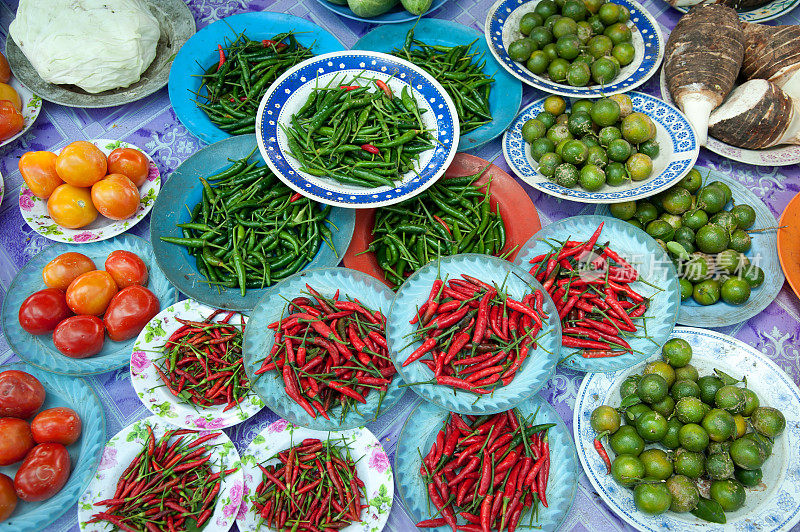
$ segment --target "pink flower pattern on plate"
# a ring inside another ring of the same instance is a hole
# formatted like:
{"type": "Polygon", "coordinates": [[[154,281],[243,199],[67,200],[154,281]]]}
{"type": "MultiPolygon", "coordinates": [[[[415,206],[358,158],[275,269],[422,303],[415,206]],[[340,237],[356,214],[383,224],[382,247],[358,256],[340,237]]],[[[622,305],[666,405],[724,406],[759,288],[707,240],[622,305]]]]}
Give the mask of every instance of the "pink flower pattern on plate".
{"type": "Polygon", "coordinates": [[[249,488],[245,483],[244,489],[241,500],[242,500],[236,519],[244,519],[246,515],[248,507],[247,504],[247,496],[250,492],[249,488]]]}
{"type": "Polygon", "coordinates": [[[149,169],[148,173],[147,180],[151,182],[156,180],[160,175],[159,169],[156,167],[154,163],[150,162],[149,165],[149,169]]]}
{"type": "MultiPolygon", "coordinates": [[[[224,424],[225,420],[221,418],[217,418],[210,420],[202,417],[194,418],[193,423],[198,429],[203,430],[212,430],[221,428],[224,424]]],[[[191,420],[191,416],[188,416],[190,420],[191,420]]]]}
{"type": "Polygon", "coordinates": [[[115,467],[117,464],[117,451],[115,448],[107,447],[103,453],[97,469],[101,471],[115,467]]]}
{"type": "Polygon", "coordinates": [[[225,517],[229,517],[235,513],[239,508],[242,499],[243,491],[243,484],[239,482],[235,482],[230,491],[230,496],[231,504],[224,506],[223,510],[223,514],[225,517]]]}
{"type": "Polygon", "coordinates": [[[20,208],[25,211],[29,211],[33,209],[34,205],[33,195],[30,189],[25,189],[20,196],[19,201],[20,208]]]}
{"type": "Polygon", "coordinates": [[[86,242],[94,240],[98,238],[98,236],[90,231],[85,231],[74,236],[73,239],[74,242],[86,242]]]}
{"type": "Polygon", "coordinates": [[[134,376],[139,374],[151,365],[151,363],[144,352],[145,351],[133,351],[131,359],[131,365],[134,376]]]}
{"type": "Polygon", "coordinates": [[[275,422],[269,426],[269,433],[278,433],[284,431],[288,425],[288,421],[284,419],[280,419],[275,422]]]}
{"type": "Polygon", "coordinates": [[[380,473],[386,471],[389,466],[389,460],[387,456],[383,450],[379,448],[375,448],[372,453],[369,460],[369,468],[375,470],[380,473]]]}

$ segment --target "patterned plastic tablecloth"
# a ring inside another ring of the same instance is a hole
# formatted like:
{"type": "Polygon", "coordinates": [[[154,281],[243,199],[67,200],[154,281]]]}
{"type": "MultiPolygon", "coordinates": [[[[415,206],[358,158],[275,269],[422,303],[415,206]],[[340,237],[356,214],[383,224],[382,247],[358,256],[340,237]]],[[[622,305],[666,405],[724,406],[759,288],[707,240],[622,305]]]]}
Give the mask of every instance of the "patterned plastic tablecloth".
{"type": "MultiPolygon", "coordinates": [[[[0,149],[0,169],[5,181],[5,196],[0,207],[0,299],[4,296],[16,272],[38,252],[50,244],[46,238],[37,234],[24,223],[18,206],[21,177],[17,167],[19,156],[30,150],[59,150],[71,141],[98,138],[120,139],[142,147],[152,155],[163,176],[168,176],[179,164],[204,145],[181,125],[175,116],[165,88],[136,103],[104,109],[72,109],[45,102],[42,112],[34,126],[17,141],[0,149]]],[[[800,301],[786,284],[774,302],[763,312],[749,321],[719,330],[754,346],[770,357],[796,381],[800,383],[800,301]]],[[[342,18],[324,8],[315,0],[187,0],[199,29],[221,18],[246,11],[265,10],[288,13],[308,19],[334,34],[348,48],[375,26],[342,18]]],[[[697,163],[734,177],[761,197],[777,217],[800,188],[800,170],[795,166],[775,168],[750,166],[730,161],[703,150],[697,163]]],[[[127,368],[87,378],[104,403],[109,438],[124,426],[150,414],[135,396],[127,368]]],[[[562,530],[627,530],[631,528],[608,510],[581,471],[576,499],[562,526],[562,530]]],[[[584,375],[560,368],[540,395],[551,402],[571,428],[576,393],[584,375]]],[[[399,404],[378,422],[367,425],[380,440],[392,461],[400,431],[409,413],[419,401],[413,392],[408,392],[399,404]]],[[[483,31],[485,15],[494,0],[449,0],[432,16],[454,21],[483,31]]],[[[539,211],[543,225],[569,216],[594,213],[594,207],[552,198],[523,185],[539,211]]],[[[258,416],[226,431],[241,452],[253,437],[278,416],[265,409],[258,416]]],[[[657,19],[665,37],[680,17],[680,13],[659,0],[648,0],[643,4],[657,19]]],[[[396,495],[386,530],[395,532],[415,529],[396,495]]],[[[510,171],[502,156],[499,138],[473,153],[510,171]]],[[[0,2],[0,31],[3,43],[16,8],[16,0],[0,2]]],[[[76,511],[73,507],[51,526],[49,530],[78,531],[76,511]]],[[[0,366],[19,360],[0,336],[0,366]]],[[[659,96],[657,75],[643,86],[642,91],[659,96]]],[[[523,96],[523,106],[543,94],[526,86],[523,96]]],[[[781,24],[800,23],[800,13],[795,12],[773,22],[781,24]]],[[[130,230],[134,234],[149,238],[148,220],[130,230]]]]}

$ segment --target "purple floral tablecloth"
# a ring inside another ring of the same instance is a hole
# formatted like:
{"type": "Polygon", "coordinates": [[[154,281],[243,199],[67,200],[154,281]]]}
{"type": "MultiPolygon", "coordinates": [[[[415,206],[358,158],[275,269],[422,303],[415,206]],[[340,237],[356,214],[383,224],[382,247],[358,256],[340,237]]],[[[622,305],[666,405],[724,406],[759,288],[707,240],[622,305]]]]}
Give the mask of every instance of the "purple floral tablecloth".
{"type": "MultiPolygon", "coordinates": [[[[127,141],[149,151],[166,179],[179,164],[204,145],[180,124],[171,107],[165,88],[136,103],[104,109],[83,109],[67,108],[46,102],[36,124],[17,141],[0,149],[0,170],[5,181],[5,194],[0,207],[0,295],[2,299],[16,272],[34,255],[51,243],[25,224],[18,207],[19,190],[22,179],[17,167],[18,158],[28,150],[57,151],[71,141],[98,138],[109,138],[127,141]]],[[[746,322],[719,330],[752,345],[770,357],[796,381],[800,383],[800,302],[786,283],[775,301],[761,314],[746,322]]],[[[246,11],[265,10],[288,13],[311,20],[332,33],[348,48],[375,26],[339,17],[312,0],[188,0],[199,29],[221,18],[246,11]]],[[[702,149],[698,164],[730,175],[759,195],[777,217],[800,188],[800,169],[794,166],[776,168],[751,166],[732,162],[702,149]]],[[[133,421],[149,415],[132,388],[128,368],[85,379],[97,392],[105,408],[108,438],[133,421]]],[[[611,513],[580,470],[576,499],[562,526],[562,530],[627,530],[631,528],[611,513]]],[[[572,411],[582,374],[560,368],[550,383],[540,394],[552,403],[571,428],[572,411]]],[[[380,440],[392,460],[398,436],[408,415],[419,401],[412,392],[408,392],[399,405],[377,422],[367,425],[380,440]]],[[[485,16],[494,0],[450,0],[432,16],[458,22],[483,31],[485,16]]],[[[523,185],[539,211],[543,225],[573,215],[594,213],[594,207],[556,199],[523,185]]],[[[249,421],[226,431],[241,452],[253,437],[277,417],[266,409],[249,421]]],[[[643,5],[657,18],[665,38],[681,14],[660,0],[648,0],[643,5]]],[[[395,532],[415,530],[397,495],[386,529],[395,532]]],[[[473,153],[510,171],[502,156],[499,139],[473,153]]],[[[16,0],[4,0],[0,5],[0,32],[4,41],[16,8],[16,0]]],[[[78,531],[76,510],[73,506],[49,530],[78,531]]],[[[0,340],[0,366],[19,360],[2,336],[0,340]]],[[[149,218],[131,229],[130,233],[149,238],[149,218]]],[[[527,86],[523,95],[523,106],[543,94],[527,86]]],[[[644,85],[641,90],[659,96],[657,76],[644,85]]],[[[776,23],[798,23],[798,13],[780,18],[776,23]]]]}

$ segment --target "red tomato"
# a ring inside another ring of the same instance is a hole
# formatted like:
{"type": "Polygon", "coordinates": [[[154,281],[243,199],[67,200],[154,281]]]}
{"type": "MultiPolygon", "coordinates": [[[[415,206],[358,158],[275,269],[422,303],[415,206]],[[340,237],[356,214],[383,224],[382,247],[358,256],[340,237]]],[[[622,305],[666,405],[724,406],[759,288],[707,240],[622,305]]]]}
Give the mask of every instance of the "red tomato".
{"type": "Polygon", "coordinates": [[[63,354],[72,358],[86,358],[94,355],[101,351],[104,341],[104,328],[102,320],[95,316],[89,315],[78,315],[66,319],[57,326],[53,334],[53,341],[57,349],[63,354]]]}
{"type": "Polygon", "coordinates": [[[140,197],[139,190],[132,181],[122,174],[111,174],[92,186],[91,191],[92,202],[102,215],[113,220],[125,220],[134,215],[140,206],[140,197]]]}
{"type": "Polygon", "coordinates": [[[60,443],[67,446],[77,441],[80,436],[82,426],[81,419],[75,411],[69,408],[58,407],[45,410],[36,415],[31,424],[31,432],[36,443],[60,443]]]}
{"type": "Polygon", "coordinates": [[[160,310],[160,303],[156,296],[148,289],[137,285],[133,285],[121,290],[111,301],[104,317],[104,322],[110,338],[114,341],[122,341],[135,337],[144,327],[160,310]]]}
{"type": "Polygon", "coordinates": [[[85,255],[75,252],[66,252],[51,260],[43,269],[42,274],[44,282],[48,287],[66,291],[69,286],[77,277],[86,272],[93,271],[97,269],[93,261],[85,255]]]}
{"type": "Polygon", "coordinates": [[[44,334],[52,332],[60,322],[73,314],[67,304],[64,291],[53,288],[48,288],[34,293],[24,300],[18,313],[19,324],[27,332],[34,335],[44,334]]]}
{"type": "Polygon", "coordinates": [[[0,52],[0,82],[6,83],[10,80],[11,76],[11,72],[9,64],[5,56],[0,52]]]}
{"type": "Polygon", "coordinates": [[[12,417],[24,419],[30,418],[42,405],[45,399],[45,390],[41,383],[33,376],[25,372],[16,370],[8,370],[0,373],[0,417],[12,417]]]}
{"type": "Polygon", "coordinates": [[[122,174],[129,178],[137,187],[141,187],[145,182],[149,172],[149,162],[146,156],[142,152],[137,149],[129,148],[119,148],[112,151],[108,157],[108,172],[122,174]]]}
{"type": "Polygon", "coordinates": [[[7,100],[0,100],[0,141],[5,140],[15,135],[23,129],[24,125],[24,116],[14,107],[13,103],[7,100]]]}
{"type": "Polygon", "coordinates": [[[33,151],[24,153],[19,161],[18,166],[24,180],[26,184],[31,190],[34,195],[42,199],[48,199],[54,190],[63,183],[55,171],[55,162],[57,154],[47,151],[33,151]]]}
{"type": "Polygon", "coordinates": [[[31,502],[41,501],[50,498],[61,490],[68,480],[70,472],[70,458],[65,446],[58,443],[46,443],[35,446],[26,457],[16,474],[14,480],[14,484],[17,496],[24,501],[31,502]]]}
{"type": "Polygon", "coordinates": [[[134,253],[123,250],[115,250],[107,258],[105,262],[105,269],[112,277],[120,289],[133,285],[139,285],[143,286],[147,284],[148,276],[148,272],[147,267],[142,259],[134,253]]]}
{"type": "Polygon", "coordinates": [[[68,287],[66,293],[66,301],[68,306],[76,314],[102,315],[105,311],[113,296],[118,292],[118,288],[112,277],[108,272],[101,270],[95,270],[80,275],[68,287]]]}
{"type": "Polygon", "coordinates": [[[87,141],[75,141],[64,147],[57,157],[55,167],[58,176],[67,183],[79,187],[89,187],[106,176],[107,172],[107,159],[104,153],[92,143],[87,141]]]}
{"type": "Polygon", "coordinates": [[[35,445],[30,427],[26,421],[17,418],[8,417],[4,418],[0,418],[0,466],[5,466],[13,464],[22,460],[35,445]]]}
{"type": "Polygon", "coordinates": [[[13,512],[17,503],[17,497],[14,489],[13,480],[5,474],[0,473],[0,522],[5,521],[13,512]]]}

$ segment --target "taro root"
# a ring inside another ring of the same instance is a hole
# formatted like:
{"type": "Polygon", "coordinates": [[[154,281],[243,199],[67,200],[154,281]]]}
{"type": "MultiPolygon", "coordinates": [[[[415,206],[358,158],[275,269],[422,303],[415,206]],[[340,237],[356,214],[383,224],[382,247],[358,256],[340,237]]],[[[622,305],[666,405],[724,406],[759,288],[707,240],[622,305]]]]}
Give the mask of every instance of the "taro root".
{"type": "MultiPolygon", "coordinates": [[[[771,2],[773,0],[719,0],[715,3],[722,5],[738,10],[745,11],[758,8],[771,2]]],[[[675,7],[688,7],[700,4],[706,4],[713,3],[706,0],[668,0],[669,4],[675,7]]]]}
{"type": "Polygon", "coordinates": [[[745,38],[744,58],[740,75],[746,79],[765,79],[773,82],[794,98],[800,97],[800,43],[800,25],[791,25],[769,26],[743,22],[742,26],[745,38]]]}

